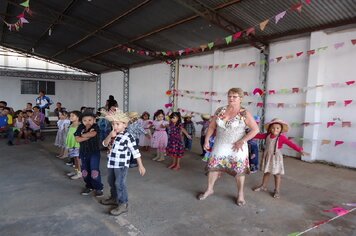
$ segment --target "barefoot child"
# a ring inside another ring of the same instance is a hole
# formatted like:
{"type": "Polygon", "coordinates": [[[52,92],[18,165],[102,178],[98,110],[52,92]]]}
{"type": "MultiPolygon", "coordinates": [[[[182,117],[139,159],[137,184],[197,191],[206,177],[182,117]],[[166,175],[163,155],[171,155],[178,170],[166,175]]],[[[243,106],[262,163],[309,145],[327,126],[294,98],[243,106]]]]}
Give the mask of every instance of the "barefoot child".
{"type": "Polygon", "coordinates": [[[70,163],[74,163],[75,168],[73,172],[67,173],[67,176],[74,180],[75,179],[80,179],[82,176],[80,165],[79,152],[80,146],[79,142],[76,141],[74,134],[76,131],[80,123],[81,116],[81,112],[77,111],[72,111],[69,116],[71,123],[70,127],[69,127],[66,139],[66,147],[68,150],[68,156],[71,160],[70,163]]]}
{"type": "Polygon", "coordinates": [[[253,139],[266,139],[266,145],[261,162],[261,170],[264,174],[262,184],[254,188],[253,187],[253,191],[267,191],[267,186],[270,175],[274,175],[275,183],[275,189],[273,195],[274,198],[280,198],[280,193],[281,175],[284,175],[283,155],[281,151],[283,144],[287,145],[303,155],[308,155],[303,149],[289,140],[286,136],[282,134],[288,131],[289,127],[287,123],[282,120],[276,118],[264,125],[268,133],[258,134],[253,139]]]}
{"type": "Polygon", "coordinates": [[[154,120],[152,125],[154,129],[154,132],[152,137],[151,142],[152,147],[157,149],[157,156],[151,160],[158,161],[164,161],[165,151],[167,146],[168,138],[166,130],[166,128],[169,123],[168,122],[164,120],[165,116],[164,111],[160,109],[154,114],[154,120]]]}
{"type": "Polygon", "coordinates": [[[172,157],[173,161],[171,165],[168,168],[175,170],[179,170],[180,168],[180,159],[183,157],[184,153],[184,146],[182,140],[182,133],[189,139],[191,139],[191,137],[186,130],[182,127],[181,120],[181,116],[179,112],[173,112],[170,116],[170,122],[168,128],[167,126],[168,134],[168,144],[166,150],[167,156],[168,156],[172,157]]]}
{"type": "Polygon", "coordinates": [[[108,182],[110,186],[110,190],[111,196],[107,199],[100,201],[101,204],[106,205],[116,205],[117,207],[111,210],[109,214],[117,216],[128,211],[128,196],[126,184],[126,179],[128,172],[131,155],[137,160],[139,173],[143,176],[146,171],[142,163],[140,153],[134,137],[126,130],[126,128],[130,119],[126,114],[119,110],[114,111],[116,112],[106,114],[105,118],[111,122],[113,129],[111,132],[103,142],[103,146],[108,147],[112,139],[114,139],[112,146],[111,151],[108,155],[108,182]]]}

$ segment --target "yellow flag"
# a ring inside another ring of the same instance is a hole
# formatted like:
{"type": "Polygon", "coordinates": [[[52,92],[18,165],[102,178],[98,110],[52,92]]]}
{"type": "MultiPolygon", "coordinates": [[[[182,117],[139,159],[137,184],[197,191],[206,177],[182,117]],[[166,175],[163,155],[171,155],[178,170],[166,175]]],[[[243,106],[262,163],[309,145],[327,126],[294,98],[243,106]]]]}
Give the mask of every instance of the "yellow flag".
{"type": "Polygon", "coordinates": [[[265,31],[264,30],[269,21],[269,19],[266,20],[260,23],[260,27],[261,31],[265,31]]]}

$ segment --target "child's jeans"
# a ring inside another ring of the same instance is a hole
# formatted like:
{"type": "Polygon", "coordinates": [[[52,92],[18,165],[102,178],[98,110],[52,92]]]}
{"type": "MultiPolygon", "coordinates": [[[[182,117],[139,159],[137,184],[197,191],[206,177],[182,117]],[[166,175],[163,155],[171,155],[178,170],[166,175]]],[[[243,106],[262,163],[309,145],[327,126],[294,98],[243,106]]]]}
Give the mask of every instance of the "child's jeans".
{"type": "Polygon", "coordinates": [[[80,154],[81,164],[82,175],[87,188],[98,190],[103,190],[103,185],[101,182],[100,167],[99,169],[100,159],[100,151],[94,151],[96,152],[88,153],[82,153],[80,154]]]}
{"type": "Polygon", "coordinates": [[[258,164],[259,154],[258,145],[256,141],[248,141],[250,152],[249,159],[250,167],[251,171],[257,171],[258,169],[258,164]]]}
{"type": "Polygon", "coordinates": [[[117,203],[120,204],[126,204],[128,201],[128,196],[126,184],[126,179],[128,171],[128,167],[124,167],[122,168],[108,168],[108,182],[110,186],[110,190],[111,196],[112,198],[116,199],[117,203]]]}
{"type": "Polygon", "coordinates": [[[184,137],[184,145],[186,149],[191,150],[192,146],[192,139],[188,139],[185,135],[184,137]]]}

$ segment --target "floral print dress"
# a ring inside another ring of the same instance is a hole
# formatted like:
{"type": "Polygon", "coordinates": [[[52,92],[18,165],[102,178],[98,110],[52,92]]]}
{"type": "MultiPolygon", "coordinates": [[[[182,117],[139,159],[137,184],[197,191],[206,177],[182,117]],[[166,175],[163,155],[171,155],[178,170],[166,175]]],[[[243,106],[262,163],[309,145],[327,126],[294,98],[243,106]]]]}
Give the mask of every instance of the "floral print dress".
{"type": "Polygon", "coordinates": [[[176,125],[172,123],[170,123],[170,124],[167,130],[168,130],[168,144],[166,150],[166,155],[169,156],[177,158],[182,158],[184,154],[184,147],[182,139],[181,128],[182,130],[182,124],[176,125]]]}
{"type": "Polygon", "coordinates": [[[247,128],[245,122],[245,110],[241,107],[240,113],[235,117],[227,121],[223,120],[225,111],[227,107],[222,107],[217,110],[215,114],[217,118],[216,121],[217,126],[214,146],[211,155],[208,165],[208,171],[223,171],[233,176],[249,173],[248,146],[246,142],[242,148],[243,150],[234,151],[233,148],[234,143],[241,139],[246,134],[245,129],[247,128]]]}

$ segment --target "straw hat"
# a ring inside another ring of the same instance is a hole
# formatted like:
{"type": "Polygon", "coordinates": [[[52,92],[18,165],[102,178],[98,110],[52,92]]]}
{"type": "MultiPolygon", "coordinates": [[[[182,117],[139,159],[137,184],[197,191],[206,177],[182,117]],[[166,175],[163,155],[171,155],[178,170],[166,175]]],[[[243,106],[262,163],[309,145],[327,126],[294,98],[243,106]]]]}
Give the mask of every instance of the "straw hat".
{"type": "Polygon", "coordinates": [[[139,113],[137,112],[129,112],[128,115],[130,119],[139,118],[139,113]]]}
{"type": "Polygon", "coordinates": [[[100,112],[104,115],[104,118],[111,122],[122,122],[127,124],[130,120],[129,116],[125,113],[122,111],[118,109],[114,110],[116,111],[112,111],[106,112],[108,111],[104,111],[100,112]]]}
{"type": "Polygon", "coordinates": [[[281,124],[282,126],[282,131],[281,131],[282,133],[287,132],[288,132],[289,128],[289,125],[284,121],[280,119],[276,118],[273,119],[269,122],[264,125],[265,130],[268,130],[270,126],[270,125],[275,124],[281,124]]]}
{"type": "Polygon", "coordinates": [[[181,117],[185,118],[192,118],[192,114],[188,113],[187,113],[183,116],[181,117]]]}
{"type": "Polygon", "coordinates": [[[201,117],[202,119],[209,120],[211,116],[209,115],[211,114],[204,113],[206,114],[202,114],[201,117]]]}

